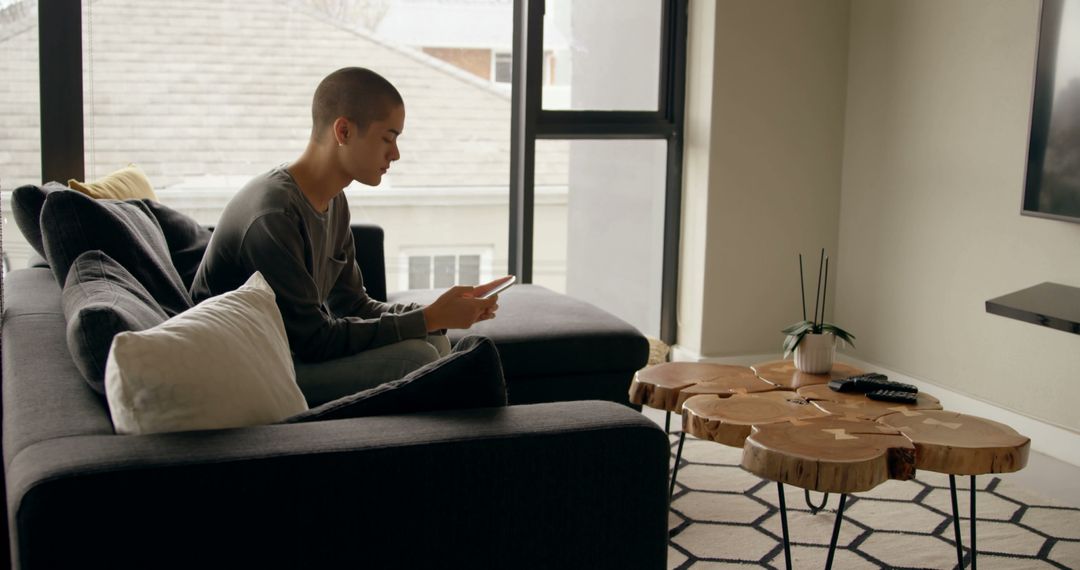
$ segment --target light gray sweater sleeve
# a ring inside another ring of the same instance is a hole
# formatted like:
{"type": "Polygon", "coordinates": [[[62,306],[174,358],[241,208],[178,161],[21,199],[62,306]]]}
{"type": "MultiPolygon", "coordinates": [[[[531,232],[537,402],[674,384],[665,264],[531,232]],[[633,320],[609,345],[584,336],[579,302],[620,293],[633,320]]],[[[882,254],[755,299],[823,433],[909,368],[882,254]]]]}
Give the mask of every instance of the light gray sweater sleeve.
{"type": "MultiPolygon", "coordinates": [[[[239,251],[245,265],[261,272],[275,293],[278,307],[281,311],[291,349],[301,361],[316,362],[345,356],[412,338],[424,338],[428,332],[421,308],[397,313],[384,311],[389,307],[368,298],[361,285],[357,289],[369,303],[359,300],[363,316],[335,316],[320,301],[318,285],[306,269],[304,244],[301,232],[297,232],[297,222],[286,213],[272,212],[255,218],[244,233],[239,251]]],[[[349,273],[348,265],[356,268],[353,256],[340,261],[347,266],[341,273],[349,273]]],[[[342,288],[338,297],[346,292],[342,288]]]]}

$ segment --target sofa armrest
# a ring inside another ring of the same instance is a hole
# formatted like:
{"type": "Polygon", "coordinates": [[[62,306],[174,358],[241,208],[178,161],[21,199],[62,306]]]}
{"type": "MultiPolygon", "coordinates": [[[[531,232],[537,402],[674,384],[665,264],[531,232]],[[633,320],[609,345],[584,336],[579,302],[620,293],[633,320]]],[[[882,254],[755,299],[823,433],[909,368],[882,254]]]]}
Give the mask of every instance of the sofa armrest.
{"type": "Polygon", "coordinates": [[[356,253],[356,260],[364,279],[364,285],[369,296],[384,303],[387,299],[386,280],[386,270],[384,248],[384,232],[380,226],[372,224],[351,224],[356,253]]]}
{"type": "Polygon", "coordinates": [[[113,568],[213,566],[306,568],[355,567],[612,567],[663,568],[666,560],[668,440],[662,430],[641,415],[616,404],[591,401],[353,419],[228,430],[140,436],[78,436],[39,442],[13,457],[7,479],[15,561],[23,569],[102,565],[113,568]]]}

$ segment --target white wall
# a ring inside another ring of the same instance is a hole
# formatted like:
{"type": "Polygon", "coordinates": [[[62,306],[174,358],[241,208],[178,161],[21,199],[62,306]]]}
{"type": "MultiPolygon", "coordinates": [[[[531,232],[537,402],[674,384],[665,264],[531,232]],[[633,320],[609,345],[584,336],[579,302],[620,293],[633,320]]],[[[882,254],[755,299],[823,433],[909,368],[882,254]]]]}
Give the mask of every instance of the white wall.
{"type": "Polygon", "coordinates": [[[779,331],[802,317],[799,293],[797,254],[801,251],[814,259],[812,275],[816,275],[818,253],[823,246],[833,255],[837,249],[846,80],[849,5],[846,0],[813,1],[773,0],[756,2],[723,0],[716,2],[691,2],[683,221],[680,279],[679,347],[683,352],[707,357],[778,352],[784,337],[779,331]]]}
{"type": "Polygon", "coordinates": [[[1080,336],[985,313],[985,300],[1045,281],[1080,286],[1080,225],[1020,216],[1038,21],[1037,0],[907,0],[884,2],[853,2],[840,225],[840,259],[837,319],[859,336],[856,356],[942,387],[1076,431],[1080,426],[1075,409],[1080,398],[1080,336]]]}

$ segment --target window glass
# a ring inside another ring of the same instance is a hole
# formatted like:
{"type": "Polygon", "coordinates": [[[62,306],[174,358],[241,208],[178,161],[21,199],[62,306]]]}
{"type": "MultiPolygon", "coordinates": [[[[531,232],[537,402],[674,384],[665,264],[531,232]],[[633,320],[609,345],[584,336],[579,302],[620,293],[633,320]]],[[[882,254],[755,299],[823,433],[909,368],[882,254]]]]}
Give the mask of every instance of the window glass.
{"type": "MultiPolygon", "coordinates": [[[[384,227],[386,260],[400,260],[404,251],[442,247],[448,240],[491,251],[495,267],[507,266],[510,90],[495,81],[493,55],[512,46],[512,1],[422,0],[339,1],[323,0],[224,0],[207,4],[183,1],[83,0],[87,174],[92,179],[134,162],[146,172],[163,202],[206,223],[215,223],[228,200],[253,176],[299,157],[309,140],[311,97],[319,81],[334,69],[360,64],[381,73],[397,86],[405,101],[406,123],[399,144],[401,156],[377,188],[353,183],[345,190],[354,222],[374,223],[384,227]]],[[[387,264],[387,288],[391,292],[412,286],[414,278],[432,281],[414,273],[411,262],[387,264]]],[[[444,253],[461,255],[469,249],[444,253]]]]}
{"type": "Polygon", "coordinates": [[[425,289],[430,288],[431,280],[431,256],[410,256],[408,261],[409,265],[409,289],[425,289]]]}
{"type": "Polygon", "coordinates": [[[498,83],[511,83],[512,79],[512,55],[509,53],[495,53],[495,61],[494,80],[498,83]]]}
{"type": "Polygon", "coordinates": [[[538,140],[537,145],[537,180],[545,180],[544,186],[537,184],[534,239],[534,281],[605,309],[629,322],[647,335],[659,336],[666,173],[666,142],[658,140],[590,140],[560,141],[538,140]],[[566,153],[570,167],[563,173],[544,172],[539,156],[556,156],[566,153]]]}
{"type": "Polygon", "coordinates": [[[449,255],[434,256],[434,281],[433,286],[436,288],[447,288],[455,285],[456,277],[456,256],[449,255]]]}
{"type": "Polygon", "coordinates": [[[463,255],[459,257],[458,279],[457,282],[462,285],[476,285],[480,283],[481,255],[463,255]]]}
{"type": "Polygon", "coordinates": [[[658,110],[662,0],[545,0],[543,108],[551,110],[658,110]]]}
{"type": "Polygon", "coordinates": [[[3,214],[2,249],[4,261],[12,268],[23,268],[33,251],[12,221],[10,203],[11,191],[21,185],[41,182],[41,165],[38,48],[38,15],[37,2],[25,0],[0,0],[0,106],[0,197],[3,214]]]}

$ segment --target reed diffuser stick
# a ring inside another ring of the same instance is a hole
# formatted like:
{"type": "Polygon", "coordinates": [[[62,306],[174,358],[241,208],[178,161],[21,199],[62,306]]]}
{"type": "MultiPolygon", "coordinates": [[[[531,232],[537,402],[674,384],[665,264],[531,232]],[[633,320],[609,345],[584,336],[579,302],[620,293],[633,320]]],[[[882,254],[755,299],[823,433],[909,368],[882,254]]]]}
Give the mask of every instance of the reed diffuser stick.
{"type": "Polygon", "coordinates": [[[827,289],[828,275],[829,259],[826,255],[824,265],[824,284],[822,289],[821,308],[821,323],[824,324],[824,316],[826,305],[827,289]]]}
{"type": "Polygon", "coordinates": [[[818,333],[818,321],[819,297],[821,292],[822,276],[823,267],[825,255],[824,254],[825,250],[822,247],[819,263],[819,270],[817,286],[815,294],[815,299],[814,320],[813,325],[814,329],[812,332],[818,333]]]}
{"type": "Polygon", "coordinates": [[[801,296],[802,306],[802,311],[803,321],[807,320],[806,319],[806,313],[805,290],[804,282],[803,263],[803,257],[801,253],[799,255],[800,285],[801,296]]]}

